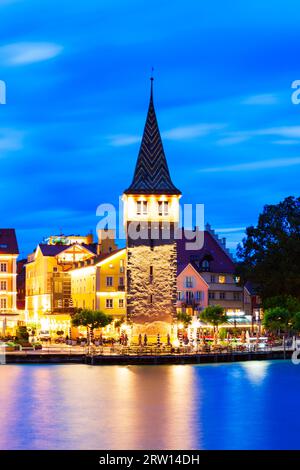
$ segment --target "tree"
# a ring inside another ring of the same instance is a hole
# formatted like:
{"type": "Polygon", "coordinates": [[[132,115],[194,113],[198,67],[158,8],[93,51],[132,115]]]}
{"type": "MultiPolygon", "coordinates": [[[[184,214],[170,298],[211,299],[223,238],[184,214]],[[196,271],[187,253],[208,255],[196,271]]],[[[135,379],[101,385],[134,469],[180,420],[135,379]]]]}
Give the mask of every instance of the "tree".
{"type": "Polygon", "coordinates": [[[280,336],[281,330],[283,333],[284,359],[286,354],[285,341],[285,336],[294,328],[293,321],[293,314],[285,307],[274,307],[266,310],[264,314],[263,323],[266,329],[275,332],[277,332],[280,336]]]}
{"type": "Polygon", "coordinates": [[[182,322],[186,328],[189,324],[190,324],[192,320],[192,316],[188,314],[183,312],[179,312],[178,314],[177,312],[177,320],[178,322],[182,322]]]}
{"type": "Polygon", "coordinates": [[[88,345],[90,345],[93,335],[94,329],[103,328],[110,324],[114,318],[110,315],[108,315],[101,311],[95,311],[91,310],[83,309],[74,314],[71,321],[73,326],[77,327],[79,326],[83,326],[87,328],[88,345]]]}
{"type": "Polygon", "coordinates": [[[200,312],[199,319],[214,326],[214,330],[218,331],[219,324],[220,325],[225,323],[229,320],[227,316],[224,308],[219,305],[214,305],[206,307],[202,312],[200,312]]]}
{"type": "Polygon", "coordinates": [[[251,226],[246,229],[246,237],[238,247],[237,254],[240,260],[238,270],[243,280],[249,280],[258,284],[258,289],[263,301],[269,297],[276,295],[300,297],[300,198],[289,196],[277,205],[266,205],[259,216],[257,227],[251,226]]]}
{"type": "Polygon", "coordinates": [[[293,323],[293,327],[294,331],[298,333],[300,330],[300,311],[296,312],[293,316],[292,323],[293,323]]]}
{"type": "Polygon", "coordinates": [[[280,332],[287,333],[292,327],[292,315],[287,308],[278,306],[277,307],[270,308],[265,311],[263,320],[263,324],[266,329],[276,333],[280,334],[280,332]]]}

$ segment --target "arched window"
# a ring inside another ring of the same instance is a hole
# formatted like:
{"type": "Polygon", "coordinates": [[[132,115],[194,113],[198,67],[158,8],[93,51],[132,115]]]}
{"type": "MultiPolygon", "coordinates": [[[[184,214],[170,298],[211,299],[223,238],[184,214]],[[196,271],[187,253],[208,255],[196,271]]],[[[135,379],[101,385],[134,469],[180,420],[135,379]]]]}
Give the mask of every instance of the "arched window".
{"type": "Polygon", "coordinates": [[[209,271],[210,265],[208,260],[206,259],[204,259],[201,264],[202,270],[207,271],[209,271]]]}

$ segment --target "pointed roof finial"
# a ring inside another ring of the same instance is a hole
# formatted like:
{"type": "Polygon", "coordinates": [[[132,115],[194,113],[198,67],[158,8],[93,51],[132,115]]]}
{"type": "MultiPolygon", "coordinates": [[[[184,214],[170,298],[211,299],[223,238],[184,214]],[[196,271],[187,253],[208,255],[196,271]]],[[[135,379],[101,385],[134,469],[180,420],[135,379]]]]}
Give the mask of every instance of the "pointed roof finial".
{"type": "Polygon", "coordinates": [[[132,182],[128,189],[125,190],[124,194],[156,194],[163,195],[167,194],[174,195],[180,195],[181,193],[174,185],[171,179],[158,125],[153,100],[153,68],[152,66],[151,83],[151,92],[149,106],[145,125],[141,144],[132,182]]]}
{"type": "Polygon", "coordinates": [[[153,76],[154,68],[152,65],[151,71],[151,75],[150,79],[151,83],[151,97],[153,100],[153,84],[154,78],[153,76]]]}

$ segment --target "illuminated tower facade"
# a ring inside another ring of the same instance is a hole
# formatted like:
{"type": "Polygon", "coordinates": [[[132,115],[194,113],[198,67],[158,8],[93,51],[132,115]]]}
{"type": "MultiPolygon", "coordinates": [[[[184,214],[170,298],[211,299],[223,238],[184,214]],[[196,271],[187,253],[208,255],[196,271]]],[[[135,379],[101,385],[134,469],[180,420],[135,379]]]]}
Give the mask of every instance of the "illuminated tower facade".
{"type": "Polygon", "coordinates": [[[144,334],[151,336],[159,334],[164,337],[171,333],[171,327],[176,311],[176,294],[177,252],[175,238],[175,232],[179,219],[179,200],[181,193],[174,185],[170,176],[157,121],[153,100],[153,78],[151,78],[151,88],[150,101],[144,131],[132,182],[128,189],[124,191],[123,199],[124,203],[124,218],[127,236],[127,316],[133,325],[133,335],[144,334]]]}

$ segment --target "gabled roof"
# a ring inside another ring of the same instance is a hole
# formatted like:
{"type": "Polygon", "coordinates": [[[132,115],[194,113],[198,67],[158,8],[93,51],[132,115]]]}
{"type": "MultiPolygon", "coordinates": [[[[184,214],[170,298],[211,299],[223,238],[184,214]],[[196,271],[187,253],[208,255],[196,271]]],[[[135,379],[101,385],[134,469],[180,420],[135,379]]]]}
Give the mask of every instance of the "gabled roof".
{"type": "Polygon", "coordinates": [[[43,256],[55,256],[69,249],[73,246],[84,247],[86,251],[87,250],[94,254],[96,254],[97,249],[95,244],[89,245],[84,244],[64,245],[57,245],[39,244],[38,246],[42,252],[43,256]]]}
{"type": "Polygon", "coordinates": [[[84,268],[91,265],[94,266],[98,265],[105,261],[109,261],[110,258],[114,258],[116,255],[121,254],[122,251],[126,252],[126,248],[121,248],[107,253],[103,253],[90,259],[91,260],[87,260],[87,264],[84,263],[82,266],[81,262],[75,263],[76,267],[72,268],[71,271],[84,268]]]}
{"type": "Polygon", "coordinates": [[[235,264],[227,250],[216,239],[210,231],[205,230],[204,233],[203,246],[199,249],[186,249],[186,243],[191,243],[191,238],[185,237],[184,232],[182,238],[177,240],[177,256],[178,264],[177,273],[179,273],[185,268],[188,263],[191,263],[201,273],[201,264],[205,259],[209,261],[210,267],[210,272],[221,273],[235,273],[235,264]]]}
{"type": "Polygon", "coordinates": [[[198,275],[206,286],[209,287],[207,283],[203,277],[201,275],[196,266],[192,263],[189,263],[184,266],[185,265],[181,265],[179,269],[178,270],[177,276],[179,276],[184,273],[185,270],[189,267],[191,267],[194,271],[196,275],[198,275]]]}
{"type": "Polygon", "coordinates": [[[19,254],[19,251],[16,236],[15,229],[0,229],[0,254],[19,254]]]}
{"type": "Polygon", "coordinates": [[[180,195],[181,193],[174,185],[171,180],[167,162],[164,151],[155,111],[153,100],[153,78],[151,78],[151,89],[150,100],[147,117],[135,170],[133,180],[129,188],[124,191],[125,194],[159,194],[180,195]]]}

